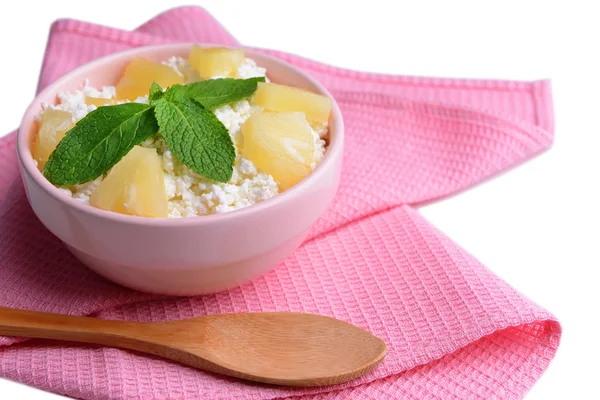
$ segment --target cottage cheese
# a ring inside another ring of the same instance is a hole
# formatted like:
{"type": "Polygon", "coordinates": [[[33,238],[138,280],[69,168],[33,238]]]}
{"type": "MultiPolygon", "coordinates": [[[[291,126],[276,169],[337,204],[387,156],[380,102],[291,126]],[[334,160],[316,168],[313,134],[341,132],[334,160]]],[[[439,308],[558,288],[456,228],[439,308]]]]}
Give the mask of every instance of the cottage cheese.
{"type": "Polygon", "coordinates": [[[116,90],[114,86],[108,86],[104,87],[100,90],[89,86],[88,81],[84,81],[82,89],[72,92],[60,92],[58,95],[59,101],[59,105],[50,105],[46,103],[42,104],[43,109],[56,109],[66,111],[72,114],[74,123],[85,117],[90,112],[96,109],[97,107],[93,105],[88,106],[85,102],[86,97],[94,97],[110,99],[116,95],[116,90]]]}
{"type": "MultiPolygon", "coordinates": [[[[162,165],[168,200],[169,218],[179,218],[221,213],[249,206],[276,196],[279,192],[278,186],[272,176],[261,171],[249,160],[238,154],[230,181],[226,183],[215,182],[205,178],[176,160],[163,139],[158,135],[143,142],[141,146],[155,149],[162,158],[162,165]]],[[[115,97],[115,86],[109,86],[98,89],[88,86],[87,80],[81,89],[70,93],[59,93],[59,105],[42,105],[46,109],[58,109],[70,112],[73,116],[73,121],[77,122],[90,112],[96,109],[96,106],[87,106],[85,102],[86,96],[105,98],[115,97]]],[[[228,130],[236,149],[240,149],[243,144],[243,139],[240,126],[261,107],[252,104],[247,98],[234,103],[221,106],[212,111],[228,130]]],[[[102,180],[102,176],[95,180],[84,184],[58,188],[65,194],[85,203],[89,203],[90,196],[102,180]]],[[[312,125],[315,149],[312,165],[314,169],[325,155],[328,130],[327,124],[312,125]]],[[[169,66],[184,77],[185,84],[199,80],[197,73],[189,65],[186,60],[180,57],[172,57],[162,63],[169,66]]],[[[257,66],[253,60],[247,58],[237,71],[238,78],[266,76],[266,69],[257,66]]],[[[148,103],[147,96],[138,98],[135,102],[148,103]]]]}

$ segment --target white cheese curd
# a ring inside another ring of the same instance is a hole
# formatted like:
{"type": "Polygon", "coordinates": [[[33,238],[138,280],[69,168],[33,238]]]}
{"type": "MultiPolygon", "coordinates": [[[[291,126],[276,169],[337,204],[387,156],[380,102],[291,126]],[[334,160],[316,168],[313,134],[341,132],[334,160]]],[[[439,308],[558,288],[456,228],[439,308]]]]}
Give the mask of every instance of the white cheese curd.
{"type": "MultiPolygon", "coordinates": [[[[244,62],[238,67],[237,73],[237,77],[241,79],[246,79],[256,77],[266,77],[266,69],[258,66],[256,64],[253,60],[246,58],[244,62]]],[[[265,80],[268,81],[268,79],[265,80]]]]}
{"type": "Polygon", "coordinates": [[[144,142],[142,146],[157,149],[158,154],[162,156],[162,165],[165,176],[165,185],[167,193],[170,218],[187,217],[226,212],[252,205],[275,196],[279,193],[277,184],[272,177],[258,170],[252,162],[238,155],[234,166],[232,178],[226,183],[215,182],[205,178],[183,164],[177,161],[162,138],[154,137],[144,142]]]}
{"type": "Polygon", "coordinates": [[[70,190],[72,194],[72,197],[76,199],[85,203],[89,203],[89,199],[94,190],[98,187],[102,180],[102,177],[98,177],[98,178],[92,181],[70,187],[70,190]]]}
{"type": "MultiPolygon", "coordinates": [[[[162,159],[162,166],[168,201],[169,218],[179,218],[221,213],[249,206],[276,196],[279,192],[278,184],[272,176],[261,171],[249,160],[239,154],[243,144],[241,125],[255,112],[262,108],[253,104],[251,98],[220,106],[212,111],[228,130],[238,154],[233,169],[232,178],[226,183],[216,182],[203,177],[177,160],[161,137],[157,135],[146,140],[139,145],[149,148],[155,148],[162,159]]],[[[58,97],[60,101],[58,105],[43,105],[43,109],[57,109],[69,112],[73,115],[73,121],[77,122],[97,107],[85,105],[85,97],[113,98],[116,92],[115,87],[111,86],[104,87],[100,90],[89,86],[86,80],[81,89],[70,93],[59,93],[58,97]]],[[[89,204],[89,199],[104,177],[100,177],[93,181],[69,187],[58,187],[61,192],[78,200],[89,204]]],[[[311,125],[315,149],[312,166],[313,170],[325,155],[328,127],[326,123],[311,125]]],[[[163,63],[184,77],[184,83],[199,81],[199,77],[184,58],[172,57],[163,63]]],[[[258,67],[253,60],[247,58],[238,69],[236,78],[243,79],[254,77],[266,76],[266,68],[258,67]]],[[[135,99],[137,103],[148,103],[148,95],[135,99]]]]}
{"type": "Polygon", "coordinates": [[[243,145],[243,137],[241,131],[241,125],[256,111],[261,109],[261,107],[255,105],[251,105],[248,100],[244,99],[237,102],[221,106],[213,110],[216,117],[222,122],[229,132],[238,153],[243,145]]]}
{"type": "Polygon", "coordinates": [[[198,81],[200,78],[198,74],[189,64],[185,58],[173,56],[166,61],[161,64],[169,66],[184,78],[184,84],[198,81]]]}
{"type": "Polygon", "coordinates": [[[57,105],[42,104],[43,109],[56,109],[66,111],[72,114],[73,118],[73,122],[77,122],[90,112],[98,108],[94,105],[88,106],[85,102],[86,97],[94,97],[110,99],[116,95],[116,90],[114,86],[106,86],[99,90],[88,85],[88,81],[85,80],[82,89],[71,92],[60,92],[58,96],[60,103],[57,105]]]}

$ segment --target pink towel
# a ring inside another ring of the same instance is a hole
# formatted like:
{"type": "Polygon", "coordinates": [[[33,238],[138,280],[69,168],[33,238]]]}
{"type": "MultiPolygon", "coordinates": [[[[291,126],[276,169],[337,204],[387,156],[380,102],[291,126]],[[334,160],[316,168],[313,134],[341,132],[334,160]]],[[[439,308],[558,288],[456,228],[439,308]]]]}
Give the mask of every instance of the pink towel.
{"type": "MultiPolygon", "coordinates": [[[[305,243],[284,263],[266,275],[231,291],[191,298],[165,298],[134,292],[107,281],[84,268],[36,219],[25,199],[15,162],[14,133],[0,141],[0,305],[109,319],[158,321],[240,311],[304,311],[332,316],[368,329],[387,343],[389,351],[383,363],[371,373],[347,384],[329,388],[297,389],[263,386],[209,374],[160,359],[117,349],[35,340],[0,338],[0,376],[69,396],[85,399],[268,399],[294,396],[317,399],[521,399],[547,367],[558,347],[561,327],[552,315],[510,287],[427,222],[413,206],[458,192],[520,163],[549,148],[553,138],[553,119],[549,81],[527,82],[419,78],[380,75],[343,70],[284,53],[263,50],[305,69],[329,88],[339,103],[348,129],[342,182],[336,201],[315,225],[305,243]]],[[[138,46],[178,41],[232,44],[238,43],[202,8],[189,7],[169,10],[131,32],[70,20],[60,20],[52,26],[40,80],[40,89],[66,72],[97,57],[138,46]]]]}

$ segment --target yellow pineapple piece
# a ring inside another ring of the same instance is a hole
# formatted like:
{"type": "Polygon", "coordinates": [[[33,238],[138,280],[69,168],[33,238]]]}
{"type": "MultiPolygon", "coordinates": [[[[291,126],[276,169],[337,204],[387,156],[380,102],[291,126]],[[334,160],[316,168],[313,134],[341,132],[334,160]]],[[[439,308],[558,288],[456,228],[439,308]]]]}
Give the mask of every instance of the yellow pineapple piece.
{"type": "Polygon", "coordinates": [[[115,99],[110,99],[98,97],[86,96],[85,102],[87,106],[94,105],[97,107],[99,107],[107,105],[113,105],[117,104],[117,100],[115,99]]]}
{"type": "Polygon", "coordinates": [[[66,133],[74,124],[72,120],[72,114],[66,111],[49,109],[40,116],[40,128],[36,139],[33,146],[33,154],[34,158],[38,163],[38,167],[42,172],[49,157],[66,133]]]}
{"type": "Polygon", "coordinates": [[[117,99],[122,100],[128,99],[132,101],[142,96],[148,95],[151,84],[155,82],[163,88],[169,87],[175,84],[183,84],[183,77],[170,67],[159,63],[153,62],[143,58],[135,58],[126,68],[123,76],[116,87],[117,99]]]}
{"type": "Polygon", "coordinates": [[[242,155],[253,162],[257,167],[274,178],[279,184],[280,190],[285,190],[294,185],[311,173],[311,164],[314,154],[314,139],[311,128],[302,112],[291,112],[287,113],[267,111],[260,111],[253,114],[241,127],[243,135],[243,146],[242,155]]]}
{"type": "Polygon", "coordinates": [[[305,113],[308,121],[319,123],[323,123],[328,121],[332,106],[332,102],[330,98],[305,90],[289,86],[271,83],[259,82],[255,95],[255,100],[256,104],[270,110],[282,112],[287,112],[300,111],[305,113]]]}
{"type": "Polygon", "coordinates": [[[239,66],[241,65],[245,57],[245,52],[242,50],[217,47],[204,49],[196,45],[192,49],[188,58],[189,63],[198,73],[203,80],[214,76],[227,77],[235,77],[239,66]]]}
{"type": "Polygon", "coordinates": [[[95,207],[114,212],[145,217],[164,218],[168,217],[167,196],[164,181],[164,174],[162,170],[160,157],[154,149],[136,146],[115,165],[95,190],[90,197],[90,204],[95,207]]]}

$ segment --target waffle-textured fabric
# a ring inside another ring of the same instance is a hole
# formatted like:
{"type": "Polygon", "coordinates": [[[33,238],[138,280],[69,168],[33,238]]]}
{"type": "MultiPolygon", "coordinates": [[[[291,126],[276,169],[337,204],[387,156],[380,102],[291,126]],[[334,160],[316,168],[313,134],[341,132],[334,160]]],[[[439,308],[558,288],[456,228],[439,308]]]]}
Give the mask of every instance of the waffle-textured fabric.
{"type": "MultiPolygon", "coordinates": [[[[380,75],[343,70],[284,53],[263,50],[305,69],[330,89],[340,105],[345,121],[347,135],[342,183],[334,203],[312,229],[305,243],[287,260],[266,275],[231,291],[190,298],[162,298],[122,288],[85,269],[37,219],[26,201],[17,170],[14,133],[0,141],[0,306],[136,321],[160,321],[220,313],[248,311],[304,311],[336,317],[371,331],[388,344],[388,355],[378,368],[353,382],[330,388],[296,389],[263,386],[209,374],[171,362],[118,349],[36,340],[0,338],[0,376],[80,399],[264,399],[297,397],[316,399],[521,399],[545,370],[557,350],[561,327],[552,315],[510,287],[426,221],[413,206],[463,190],[528,159],[552,146],[553,120],[549,83],[417,78],[380,75]]],[[[137,46],[178,41],[230,44],[238,43],[202,8],[188,7],[167,11],[132,32],[71,20],[60,20],[52,26],[39,85],[40,89],[71,69],[98,57],[137,46]]]]}

